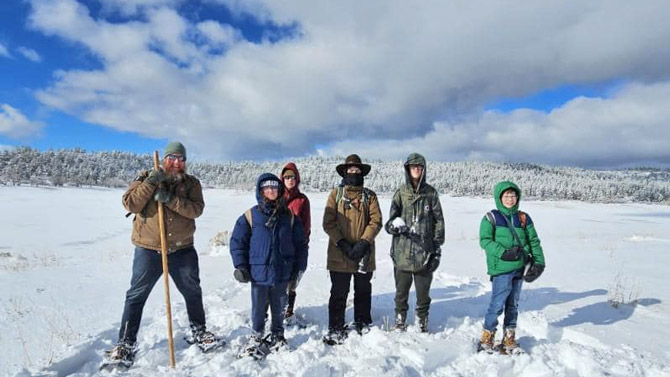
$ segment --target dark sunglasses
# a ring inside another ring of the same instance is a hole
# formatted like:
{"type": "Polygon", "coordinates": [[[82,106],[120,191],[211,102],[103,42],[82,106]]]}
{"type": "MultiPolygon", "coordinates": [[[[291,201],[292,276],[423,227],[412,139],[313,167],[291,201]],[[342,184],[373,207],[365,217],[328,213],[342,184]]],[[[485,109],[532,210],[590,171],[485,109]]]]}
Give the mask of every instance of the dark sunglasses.
{"type": "Polygon", "coordinates": [[[186,161],[186,157],[172,154],[169,154],[165,156],[165,158],[171,161],[177,161],[184,162],[186,161]]]}

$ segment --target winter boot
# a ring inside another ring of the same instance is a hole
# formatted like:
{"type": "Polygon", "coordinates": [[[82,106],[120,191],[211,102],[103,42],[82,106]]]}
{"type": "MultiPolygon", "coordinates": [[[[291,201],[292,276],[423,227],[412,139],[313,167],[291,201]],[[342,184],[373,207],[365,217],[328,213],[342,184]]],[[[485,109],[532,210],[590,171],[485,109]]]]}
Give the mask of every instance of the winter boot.
{"type": "Polygon", "coordinates": [[[405,332],[407,329],[406,319],[406,315],[404,315],[400,313],[399,312],[396,316],[393,330],[400,332],[405,332]]]}
{"type": "Polygon", "coordinates": [[[478,345],[478,352],[485,351],[483,352],[492,353],[493,351],[495,335],[495,331],[491,331],[484,329],[482,335],[481,339],[478,345]]]}
{"type": "Polygon", "coordinates": [[[133,365],[136,352],[136,345],[137,344],[125,341],[119,341],[108,353],[106,358],[100,368],[101,370],[128,369],[133,365]]]}
{"type": "Polygon", "coordinates": [[[358,335],[362,335],[366,334],[370,332],[370,324],[369,324],[362,322],[354,322],[353,325],[354,329],[358,335]]]}
{"type": "Polygon", "coordinates": [[[283,334],[272,334],[269,340],[269,342],[268,346],[271,352],[275,352],[288,349],[288,344],[283,334]]]}
{"type": "Polygon", "coordinates": [[[427,315],[424,317],[418,317],[418,325],[421,333],[426,333],[428,332],[428,317],[427,315]]]}
{"type": "Polygon", "coordinates": [[[294,291],[289,291],[288,294],[288,304],[285,313],[285,318],[289,318],[293,316],[294,314],[294,307],[296,296],[296,292],[294,291]]]}
{"type": "Polygon", "coordinates": [[[515,329],[505,329],[501,345],[500,346],[500,352],[504,354],[515,354],[523,352],[519,347],[515,339],[515,329]]]}
{"type": "Polygon", "coordinates": [[[329,328],[328,332],[323,338],[323,342],[328,345],[338,345],[343,344],[347,337],[347,331],[343,328],[337,329],[333,328],[329,328]]]}

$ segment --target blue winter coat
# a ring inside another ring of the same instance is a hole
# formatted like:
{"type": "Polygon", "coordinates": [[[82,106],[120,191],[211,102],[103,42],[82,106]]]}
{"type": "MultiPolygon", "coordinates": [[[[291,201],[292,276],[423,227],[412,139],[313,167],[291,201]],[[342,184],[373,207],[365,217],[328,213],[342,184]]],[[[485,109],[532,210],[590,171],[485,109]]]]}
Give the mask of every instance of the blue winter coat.
{"type": "Polygon", "coordinates": [[[283,203],[280,203],[280,208],[275,215],[278,219],[271,226],[267,225],[274,208],[272,204],[268,205],[263,200],[260,188],[260,182],[270,179],[278,181],[280,189],[278,201],[283,202],[283,184],[276,176],[270,173],[264,173],[258,179],[256,185],[256,196],[258,204],[251,208],[252,222],[251,228],[244,214],[237,219],[230,242],[230,251],[235,268],[246,267],[250,272],[252,282],[261,285],[273,285],[280,283],[288,282],[293,274],[306,269],[308,253],[303,227],[299,219],[293,216],[283,203]]]}

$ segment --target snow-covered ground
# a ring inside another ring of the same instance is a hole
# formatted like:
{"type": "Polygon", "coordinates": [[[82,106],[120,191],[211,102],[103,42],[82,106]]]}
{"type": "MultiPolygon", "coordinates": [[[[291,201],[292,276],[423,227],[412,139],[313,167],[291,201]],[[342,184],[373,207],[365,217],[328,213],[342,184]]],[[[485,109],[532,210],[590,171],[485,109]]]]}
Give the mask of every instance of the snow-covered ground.
{"type": "MultiPolygon", "coordinates": [[[[255,201],[252,193],[221,190],[205,190],[206,211],[197,222],[196,247],[200,252],[201,278],[209,327],[229,342],[224,350],[205,355],[182,340],[188,326],[183,300],[172,284],[172,296],[177,368],[169,369],[162,285],[158,283],[147,303],[139,336],[140,346],[136,364],[126,375],[223,376],[395,376],[670,376],[670,294],[667,277],[670,270],[670,207],[634,204],[610,205],[573,202],[522,202],[522,208],[533,216],[546,253],[547,271],[537,282],[525,285],[521,298],[518,337],[527,354],[515,357],[476,354],[474,341],[479,335],[490,292],[483,251],[478,246],[478,223],[485,212],[493,207],[493,200],[441,197],[447,220],[447,241],[443,249],[443,261],[433,281],[429,334],[421,334],[413,327],[406,333],[384,332],[384,320],[393,318],[394,285],[389,251],[390,237],[383,232],[378,236],[377,269],[373,281],[373,331],[362,337],[352,334],[343,346],[327,347],[320,340],[327,326],[327,305],[330,284],[325,266],[327,238],[320,225],[326,197],[324,193],[310,194],[314,222],[308,270],[298,289],[297,311],[310,325],[304,329],[289,328],[286,333],[292,351],[273,354],[261,362],[236,358],[237,349],[249,335],[250,286],[235,283],[227,247],[211,247],[210,240],[220,231],[231,230],[236,218],[255,201]],[[637,300],[637,305],[624,304],[614,308],[607,300],[616,294],[637,300]]],[[[122,190],[102,189],[0,187],[0,332],[0,375],[95,375],[105,350],[115,342],[131,268],[130,218],[126,218],[121,203],[122,190]]],[[[390,198],[381,197],[382,212],[387,216],[390,198]]]]}

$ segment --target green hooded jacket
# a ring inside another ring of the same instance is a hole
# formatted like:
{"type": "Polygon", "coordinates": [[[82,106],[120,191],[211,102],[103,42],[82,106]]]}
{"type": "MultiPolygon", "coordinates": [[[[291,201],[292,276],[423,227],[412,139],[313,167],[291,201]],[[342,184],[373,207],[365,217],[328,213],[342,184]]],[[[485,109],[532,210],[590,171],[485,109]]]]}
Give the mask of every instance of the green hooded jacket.
{"type": "MultiPolygon", "coordinates": [[[[526,213],[526,231],[522,228],[518,219],[519,205],[521,198],[521,191],[517,185],[509,181],[504,181],[497,184],[494,189],[494,197],[497,209],[509,220],[510,224],[515,224],[514,229],[523,247],[527,257],[532,257],[535,263],[545,265],[545,261],[542,247],[532,220],[526,213]],[[501,195],[510,188],[517,192],[517,204],[511,208],[507,208],[502,204],[501,195]]],[[[518,270],[524,267],[524,257],[516,261],[505,261],[501,259],[503,253],[517,243],[509,227],[505,225],[494,225],[484,216],[480,224],[480,245],[486,252],[488,274],[494,276],[518,270]]]]}
{"type": "Polygon", "coordinates": [[[391,255],[395,268],[404,271],[410,271],[415,272],[423,269],[431,253],[438,252],[445,239],[445,232],[444,219],[438,193],[434,188],[426,183],[426,162],[423,156],[416,153],[411,153],[404,164],[406,183],[396,191],[392,200],[390,212],[390,217],[385,226],[386,231],[390,233],[391,224],[395,218],[401,217],[405,223],[416,235],[411,237],[407,235],[394,235],[392,240],[391,255]],[[424,166],[422,176],[417,187],[413,188],[409,167],[414,164],[424,166]]]}

